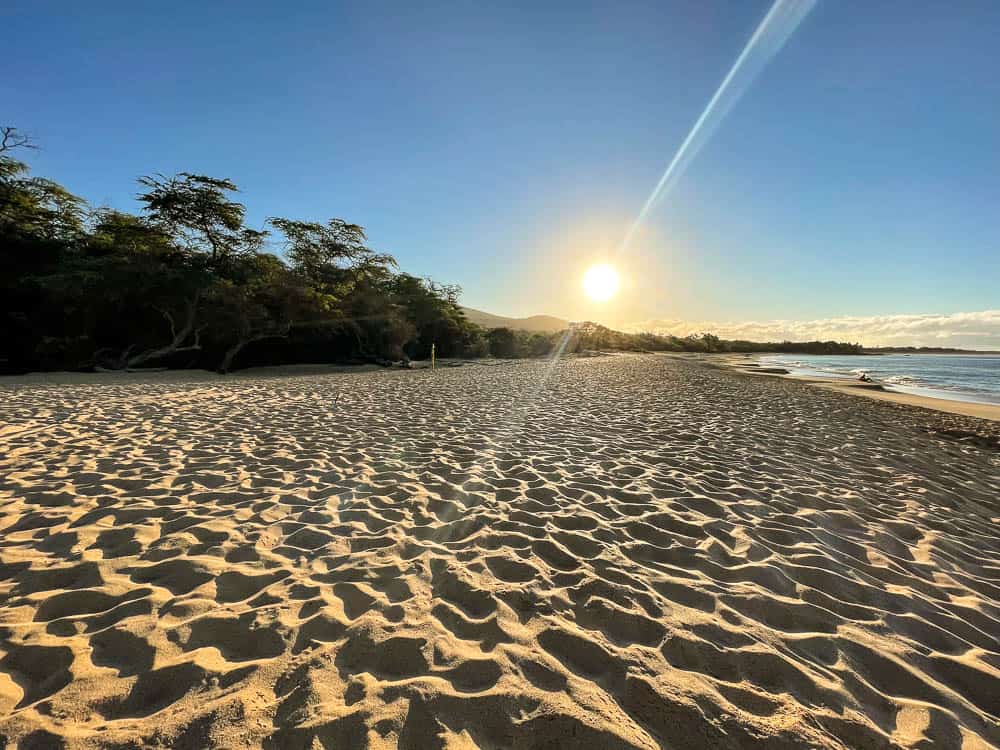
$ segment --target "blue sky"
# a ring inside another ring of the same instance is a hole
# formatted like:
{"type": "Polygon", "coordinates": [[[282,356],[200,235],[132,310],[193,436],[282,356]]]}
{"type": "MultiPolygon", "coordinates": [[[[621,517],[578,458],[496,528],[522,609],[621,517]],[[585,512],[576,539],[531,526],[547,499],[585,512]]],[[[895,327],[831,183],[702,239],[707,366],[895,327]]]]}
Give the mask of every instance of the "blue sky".
{"type": "Polygon", "coordinates": [[[30,158],[36,173],[55,178],[93,202],[133,209],[137,175],[185,170],[233,178],[241,187],[252,225],[271,215],[316,219],[338,216],[367,226],[372,244],[397,256],[404,270],[462,285],[466,304],[502,314],[548,313],[620,324],[649,319],[720,320],[804,319],[985,310],[1000,307],[1000,102],[996,52],[1000,3],[821,1],[728,115],[619,261],[625,290],[604,307],[585,301],[578,285],[586,266],[611,254],[689,129],[771,4],[767,2],[380,3],[146,2],[59,3],[14,1],[5,5],[0,41],[13,65],[0,83],[1,121],[29,131],[44,149],[30,158]]]}

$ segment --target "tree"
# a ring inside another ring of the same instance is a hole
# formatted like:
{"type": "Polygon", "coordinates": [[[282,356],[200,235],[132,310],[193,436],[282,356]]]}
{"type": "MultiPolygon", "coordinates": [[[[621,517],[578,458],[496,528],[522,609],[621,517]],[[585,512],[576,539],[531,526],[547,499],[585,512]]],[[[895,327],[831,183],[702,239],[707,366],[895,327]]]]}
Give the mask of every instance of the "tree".
{"type": "Polygon", "coordinates": [[[94,213],[93,229],[89,241],[92,251],[98,255],[112,254],[143,255],[162,257],[190,255],[175,244],[170,234],[166,232],[162,226],[146,218],[111,209],[100,209],[94,213]]]}
{"type": "Polygon", "coordinates": [[[366,265],[376,265],[384,267],[395,267],[396,263],[392,256],[377,253],[366,245],[367,238],[363,227],[336,218],[330,219],[326,224],[273,217],[267,223],[278,229],[286,238],[285,251],[293,269],[315,284],[337,284],[343,281],[345,270],[366,265]]]}
{"type": "Polygon", "coordinates": [[[439,284],[430,279],[421,279],[405,273],[395,275],[390,288],[392,299],[398,309],[402,310],[417,334],[404,348],[409,357],[422,359],[430,357],[431,345],[436,345],[438,357],[451,357],[466,353],[475,337],[471,323],[466,319],[458,303],[460,287],[439,284]]]}
{"type": "Polygon", "coordinates": [[[518,356],[517,341],[517,337],[514,331],[505,327],[489,330],[488,337],[490,354],[494,357],[501,358],[512,358],[518,356]]]}
{"type": "Polygon", "coordinates": [[[271,338],[286,338],[292,327],[308,308],[310,300],[307,289],[303,287],[280,259],[269,254],[256,254],[236,259],[232,278],[221,280],[211,291],[211,319],[215,334],[225,347],[218,369],[222,374],[230,371],[237,356],[251,343],[271,338]]]}
{"type": "Polygon", "coordinates": [[[161,345],[137,351],[135,345],[131,345],[114,358],[109,358],[105,349],[95,353],[95,366],[108,369],[123,370],[137,369],[151,362],[158,361],[170,356],[186,352],[196,352],[201,350],[201,333],[205,326],[198,326],[198,307],[199,299],[197,295],[192,299],[184,301],[183,317],[179,328],[173,312],[164,306],[155,308],[169,325],[170,339],[161,345]]]}
{"type": "Polygon", "coordinates": [[[0,128],[0,236],[20,235],[37,236],[45,239],[72,241],[82,233],[85,202],[57,183],[43,178],[29,177],[27,165],[9,155],[15,148],[32,149],[36,148],[29,137],[12,127],[6,126],[0,128]]]}
{"type": "Polygon", "coordinates": [[[149,190],[137,196],[152,219],[171,236],[191,249],[206,252],[210,255],[213,265],[217,265],[238,253],[259,251],[267,233],[244,228],[245,206],[229,198],[228,193],[238,191],[237,186],[230,180],[183,172],[169,179],[162,175],[141,177],[138,182],[149,190]]]}
{"type": "Polygon", "coordinates": [[[0,155],[12,151],[17,148],[36,149],[37,147],[32,140],[27,134],[21,132],[18,128],[10,126],[2,126],[0,129],[0,155]]]}

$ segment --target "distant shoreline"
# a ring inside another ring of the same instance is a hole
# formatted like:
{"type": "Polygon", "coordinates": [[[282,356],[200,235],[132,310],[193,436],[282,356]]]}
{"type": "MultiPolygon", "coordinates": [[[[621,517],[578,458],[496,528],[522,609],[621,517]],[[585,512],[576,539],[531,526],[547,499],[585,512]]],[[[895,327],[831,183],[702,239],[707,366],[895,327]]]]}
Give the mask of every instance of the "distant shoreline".
{"type": "Polygon", "coordinates": [[[924,408],[946,413],[1000,422],[1000,404],[978,401],[962,400],[958,398],[934,397],[887,390],[878,381],[867,382],[845,376],[830,375],[825,377],[793,374],[784,368],[760,366],[755,355],[723,356],[720,360],[721,366],[755,377],[767,376],[798,381],[825,389],[878,400],[924,408]]]}

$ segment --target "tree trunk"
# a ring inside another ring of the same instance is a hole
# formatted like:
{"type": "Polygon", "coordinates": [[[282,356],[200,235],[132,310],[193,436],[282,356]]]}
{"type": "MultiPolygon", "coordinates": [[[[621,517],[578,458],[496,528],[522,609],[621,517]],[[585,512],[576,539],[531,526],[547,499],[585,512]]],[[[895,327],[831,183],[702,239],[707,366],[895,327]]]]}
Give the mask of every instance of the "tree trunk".
{"type": "Polygon", "coordinates": [[[124,364],[124,369],[132,369],[151,361],[179,352],[197,350],[201,350],[200,339],[200,329],[195,328],[197,308],[197,297],[188,302],[186,321],[180,331],[176,330],[174,319],[167,310],[159,310],[170,325],[172,340],[164,346],[146,351],[127,358],[124,364]],[[193,342],[185,346],[185,342],[193,335],[193,342]]]}
{"type": "Polygon", "coordinates": [[[222,374],[228,374],[236,356],[249,344],[256,341],[272,338],[283,338],[288,336],[292,324],[286,324],[279,329],[268,331],[263,331],[243,336],[234,343],[225,353],[219,367],[218,372],[222,374]]]}
{"type": "Polygon", "coordinates": [[[218,371],[222,374],[228,374],[235,358],[250,341],[245,339],[240,339],[226,351],[220,364],[218,371]]]}
{"type": "MultiPolygon", "coordinates": [[[[141,368],[146,363],[179,352],[200,350],[200,328],[196,328],[198,297],[197,295],[187,303],[186,319],[182,328],[178,332],[173,316],[166,310],[157,308],[169,324],[171,332],[171,341],[163,346],[134,354],[135,345],[130,346],[118,355],[108,368],[95,363],[95,369],[99,371],[129,371],[141,368]]],[[[107,362],[102,355],[110,350],[103,349],[95,353],[93,359],[94,363],[107,362]]]]}

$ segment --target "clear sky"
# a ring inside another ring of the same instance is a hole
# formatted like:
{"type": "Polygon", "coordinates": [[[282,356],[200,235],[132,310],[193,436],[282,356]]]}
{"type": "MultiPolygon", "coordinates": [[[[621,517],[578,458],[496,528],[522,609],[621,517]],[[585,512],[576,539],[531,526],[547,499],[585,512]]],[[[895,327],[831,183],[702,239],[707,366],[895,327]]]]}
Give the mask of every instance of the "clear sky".
{"type": "Polygon", "coordinates": [[[619,324],[656,318],[725,321],[939,313],[1000,309],[1000,2],[822,0],[737,103],[620,260],[624,292],[601,308],[584,300],[578,282],[587,265],[612,253],[689,129],[770,6],[770,1],[532,2],[142,2],[8,2],[0,12],[0,41],[7,63],[0,85],[0,120],[33,134],[44,150],[30,158],[36,173],[52,177],[95,203],[133,209],[137,175],[184,170],[229,177],[240,185],[252,225],[271,215],[316,219],[338,216],[366,226],[373,245],[396,256],[405,270],[463,286],[465,304],[503,315],[549,314],[619,324]]]}

